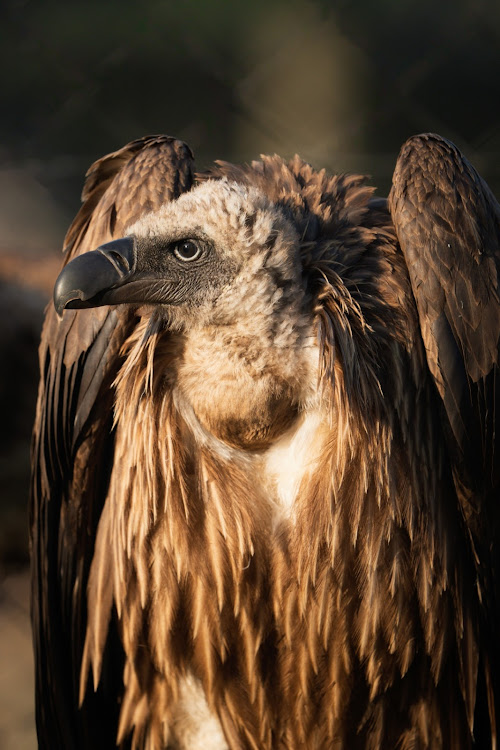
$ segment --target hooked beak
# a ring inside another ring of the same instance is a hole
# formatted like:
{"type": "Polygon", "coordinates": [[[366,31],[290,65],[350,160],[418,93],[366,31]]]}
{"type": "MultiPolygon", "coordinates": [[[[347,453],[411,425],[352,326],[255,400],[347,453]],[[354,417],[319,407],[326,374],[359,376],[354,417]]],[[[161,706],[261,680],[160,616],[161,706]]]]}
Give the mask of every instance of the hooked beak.
{"type": "Polygon", "coordinates": [[[119,289],[124,285],[130,283],[136,273],[137,253],[135,238],[131,236],[127,236],[102,245],[94,251],[82,254],[66,265],[59,275],[56,281],[53,294],[54,304],[57,313],[60,318],[65,308],[76,309],[94,307],[109,304],[117,304],[121,302],[119,289]]]}

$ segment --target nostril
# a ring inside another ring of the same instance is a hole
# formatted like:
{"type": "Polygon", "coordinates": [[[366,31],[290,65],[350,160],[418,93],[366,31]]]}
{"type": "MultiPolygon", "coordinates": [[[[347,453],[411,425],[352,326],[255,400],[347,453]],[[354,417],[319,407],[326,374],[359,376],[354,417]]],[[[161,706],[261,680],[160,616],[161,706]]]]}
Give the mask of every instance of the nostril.
{"type": "Polygon", "coordinates": [[[127,259],[121,254],[114,250],[110,250],[106,255],[111,256],[111,258],[118,270],[124,273],[128,273],[130,270],[130,265],[127,259]]]}
{"type": "Polygon", "coordinates": [[[135,263],[135,241],[133,237],[124,237],[102,245],[97,249],[108,261],[114,267],[120,278],[128,276],[133,272],[135,263]]]}

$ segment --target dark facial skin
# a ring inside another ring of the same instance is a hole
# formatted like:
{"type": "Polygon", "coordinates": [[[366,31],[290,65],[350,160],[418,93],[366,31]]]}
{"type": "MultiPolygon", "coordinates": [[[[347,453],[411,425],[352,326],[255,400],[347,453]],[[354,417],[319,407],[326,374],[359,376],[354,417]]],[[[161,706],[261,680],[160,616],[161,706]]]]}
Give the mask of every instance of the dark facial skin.
{"type": "Polygon", "coordinates": [[[197,306],[209,298],[215,298],[220,290],[234,278],[238,268],[226,258],[222,259],[210,241],[202,236],[175,239],[156,237],[150,239],[129,236],[102,245],[95,251],[78,256],[65,267],[57,279],[54,291],[54,305],[60,316],[65,308],[75,309],[125,303],[134,304],[156,304],[197,306]]]}

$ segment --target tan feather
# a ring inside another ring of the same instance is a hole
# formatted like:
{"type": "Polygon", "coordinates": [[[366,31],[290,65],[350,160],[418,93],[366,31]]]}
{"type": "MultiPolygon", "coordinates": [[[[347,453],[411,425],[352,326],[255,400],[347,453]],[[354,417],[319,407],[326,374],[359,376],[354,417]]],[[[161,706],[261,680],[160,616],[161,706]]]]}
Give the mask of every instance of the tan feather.
{"type": "MultiPolygon", "coordinates": [[[[320,173],[296,157],[287,163],[275,155],[242,167],[222,163],[192,183],[190,153],[181,142],[159,137],[136,142],[94,164],[88,174],[82,210],[67,234],[68,260],[127,233],[128,263],[138,289],[150,278],[145,298],[121,299],[116,312],[65,311],[61,324],[49,315],[45,337],[62,336],[59,348],[50,342],[42,351],[43,379],[35,444],[35,591],[45,564],[61,586],[34,608],[34,618],[49,642],[48,601],[62,600],[56,627],[67,633],[67,621],[81,623],[69,663],[79,671],[80,716],[101,706],[109,681],[118,684],[112,738],[120,747],[198,749],[207,736],[207,750],[442,748],[471,749],[478,722],[495,747],[498,650],[495,645],[497,540],[493,398],[498,351],[498,325],[496,204],[471,167],[441,140],[411,142],[398,166],[390,203],[393,215],[360,176],[320,173]],[[455,176],[459,193],[469,190],[473,214],[452,207],[453,189],[433,171],[434,230],[421,193],[436,150],[455,176]],[[484,241],[487,226],[493,239],[486,264],[469,247],[469,238],[484,241]],[[448,253],[442,241],[453,217],[461,254],[448,253]],[[475,441],[489,480],[473,467],[467,430],[475,441]],[[59,531],[44,536],[52,518],[47,501],[55,491],[59,531]],[[177,266],[190,242],[202,254],[177,266]]],[[[55,659],[37,678],[55,706],[53,679],[60,668],[55,659]]],[[[73,711],[61,746],[76,747],[73,711]]],[[[127,290],[122,275],[104,294],[127,290]]],[[[99,263],[111,251],[101,246],[99,263]]]]}

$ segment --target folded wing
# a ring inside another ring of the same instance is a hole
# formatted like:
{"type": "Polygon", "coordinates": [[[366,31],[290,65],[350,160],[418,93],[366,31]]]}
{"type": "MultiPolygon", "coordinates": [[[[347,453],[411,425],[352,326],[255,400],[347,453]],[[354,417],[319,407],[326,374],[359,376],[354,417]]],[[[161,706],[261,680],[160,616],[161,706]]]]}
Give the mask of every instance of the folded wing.
{"type": "MultiPolygon", "coordinates": [[[[95,695],[89,687],[82,706],[78,709],[79,674],[85,634],[87,581],[97,526],[105,498],[113,457],[113,382],[120,365],[120,348],[137,321],[131,307],[102,308],[79,311],[67,310],[60,321],[51,303],[47,312],[40,349],[41,379],[32,448],[31,552],[32,556],[32,613],[36,670],[36,713],[40,748],[109,748],[115,746],[119,704],[106,702],[106,694],[120,695],[116,675],[121,680],[121,650],[115,628],[110,628],[101,684],[95,695]]],[[[125,228],[145,213],[191,189],[194,158],[186,144],[167,136],[150,136],[135,141],[94,163],[88,171],[82,197],[83,204],[65,239],[65,262],[124,233],[125,228]]]]}
{"type": "Polygon", "coordinates": [[[489,188],[474,168],[452,143],[437,135],[425,134],[410,139],[403,145],[395,170],[389,203],[399,242],[405,257],[418,312],[427,361],[442,403],[442,415],[455,484],[466,529],[473,546],[486,636],[481,646],[485,680],[485,691],[493,734],[499,710],[498,692],[499,651],[495,632],[500,621],[498,590],[500,571],[499,539],[500,459],[497,437],[500,425],[497,398],[500,393],[499,356],[500,328],[499,274],[500,266],[500,207],[489,188]]]}

